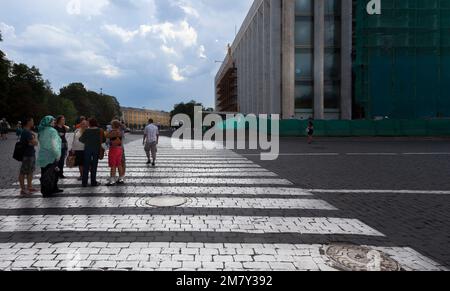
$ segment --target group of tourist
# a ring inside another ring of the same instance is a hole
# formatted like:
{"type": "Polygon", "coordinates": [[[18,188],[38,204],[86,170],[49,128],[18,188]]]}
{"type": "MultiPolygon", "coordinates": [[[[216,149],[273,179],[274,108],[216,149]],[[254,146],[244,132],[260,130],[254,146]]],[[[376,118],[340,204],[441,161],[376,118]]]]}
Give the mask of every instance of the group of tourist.
{"type": "MultiPolygon", "coordinates": [[[[20,169],[19,182],[22,196],[28,196],[38,192],[33,186],[33,177],[36,165],[41,169],[41,185],[43,182],[42,177],[52,174],[51,185],[46,193],[41,190],[45,198],[63,192],[58,186],[58,181],[66,178],[64,171],[67,156],[69,155],[74,161],[70,166],[79,168],[79,175],[78,179],[83,187],[88,187],[89,177],[91,187],[97,187],[101,185],[97,180],[97,172],[99,161],[105,156],[105,148],[108,148],[108,162],[110,169],[110,177],[106,186],[125,185],[126,164],[124,144],[125,132],[125,125],[116,118],[111,122],[106,131],[101,128],[95,118],[80,117],[77,122],[70,148],[67,138],[67,134],[70,129],[66,124],[65,116],[52,117],[48,116],[42,119],[37,129],[37,134],[33,132],[35,126],[33,118],[27,118],[22,121],[19,142],[25,146],[22,155],[22,164],[20,169]],[[36,148],[39,144],[38,157],[36,161],[36,148]]],[[[153,124],[153,120],[149,120],[149,124],[146,128],[144,136],[144,144],[148,159],[147,163],[155,166],[156,160],[157,145],[159,141],[159,128],[153,124]]]]}

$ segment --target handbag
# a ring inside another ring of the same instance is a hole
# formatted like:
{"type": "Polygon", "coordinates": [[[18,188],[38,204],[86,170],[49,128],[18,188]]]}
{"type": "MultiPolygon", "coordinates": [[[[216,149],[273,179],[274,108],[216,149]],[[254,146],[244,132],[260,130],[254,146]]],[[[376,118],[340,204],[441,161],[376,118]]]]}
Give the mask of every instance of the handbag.
{"type": "Polygon", "coordinates": [[[74,168],[76,163],[76,157],[73,151],[71,151],[68,156],[66,160],[66,166],[69,168],[74,168]]]}
{"type": "Polygon", "coordinates": [[[13,154],[13,158],[17,161],[22,162],[25,152],[26,147],[24,143],[22,142],[17,142],[15,146],[13,154]]]}
{"type": "Polygon", "coordinates": [[[100,133],[100,143],[99,156],[99,160],[103,160],[105,156],[105,150],[102,145],[103,144],[104,136],[104,132],[101,128],[100,133]]]}

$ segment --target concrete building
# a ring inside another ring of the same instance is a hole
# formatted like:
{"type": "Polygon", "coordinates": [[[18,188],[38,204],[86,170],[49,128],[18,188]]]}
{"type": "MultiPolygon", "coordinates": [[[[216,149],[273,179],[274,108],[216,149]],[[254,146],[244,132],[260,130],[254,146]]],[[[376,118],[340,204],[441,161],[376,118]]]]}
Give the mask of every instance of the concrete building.
{"type": "Polygon", "coordinates": [[[155,124],[160,124],[161,126],[168,127],[170,126],[170,114],[166,112],[160,111],[151,110],[135,108],[126,107],[122,107],[123,120],[127,126],[133,129],[141,129],[147,125],[150,118],[154,120],[155,124]]]}
{"type": "Polygon", "coordinates": [[[281,115],[284,120],[294,117],[305,119],[312,117],[316,119],[351,119],[352,113],[352,0],[255,0],[215,79],[216,87],[216,111],[263,114],[268,113],[281,115]]]}

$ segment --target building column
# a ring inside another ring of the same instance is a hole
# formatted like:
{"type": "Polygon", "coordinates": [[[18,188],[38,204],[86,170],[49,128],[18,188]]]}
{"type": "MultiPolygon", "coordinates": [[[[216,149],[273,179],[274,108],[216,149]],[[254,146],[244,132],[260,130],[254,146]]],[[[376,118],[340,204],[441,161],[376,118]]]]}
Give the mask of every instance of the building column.
{"type": "Polygon", "coordinates": [[[263,70],[264,58],[264,24],[263,20],[264,20],[263,16],[264,2],[260,7],[257,14],[258,24],[258,80],[259,78],[258,85],[258,114],[261,114],[265,112],[264,105],[264,74],[263,70]]]}
{"type": "Polygon", "coordinates": [[[295,0],[284,0],[282,3],[282,119],[288,119],[295,115],[295,33],[295,0]]]}
{"type": "Polygon", "coordinates": [[[270,112],[273,114],[281,114],[281,15],[281,4],[282,0],[270,0],[270,68],[270,84],[271,108],[270,112]]]}
{"type": "Polygon", "coordinates": [[[341,21],[342,25],[341,32],[341,98],[341,120],[352,120],[352,36],[353,25],[352,22],[353,17],[352,6],[352,0],[341,0],[341,21]]]}
{"type": "Polygon", "coordinates": [[[270,89],[270,5],[269,1],[264,1],[263,6],[263,21],[264,25],[263,32],[263,47],[264,45],[263,52],[263,73],[264,77],[263,84],[264,87],[263,92],[263,98],[264,102],[263,111],[264,114],[273,113],[271,112],[270,89]]]}
{"type": "Polygon", "coordinates": [[[314,3],[314,118],[317,120],[324,120],[324,65],[325,29],[325,5],[324,0],[315,0],[314,3]]]}

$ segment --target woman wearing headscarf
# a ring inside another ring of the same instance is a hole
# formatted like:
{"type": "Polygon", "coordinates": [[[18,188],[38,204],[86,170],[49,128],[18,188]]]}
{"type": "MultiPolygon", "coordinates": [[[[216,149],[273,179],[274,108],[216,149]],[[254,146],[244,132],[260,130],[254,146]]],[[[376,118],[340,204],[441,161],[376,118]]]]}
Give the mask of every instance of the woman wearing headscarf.
{"type": "MultiPolygon", "coordinates": [[[[37,164],[41,169],[41,174],[42,176],[50,169],[57,164],[61,157],[61,152],[62,142],[60,137],[58,133],[54,128],[55,122],[55,118],[52,116],[45,116],[41,121],[38,127],[38,136],[40,147],[38,157],[37,164]]],[[[58,176],[56,175],[54,184],[51,190],[46,196],[64,192],[57,187],[58,180],[58,176]]]]}

